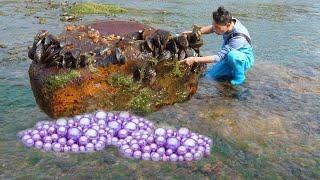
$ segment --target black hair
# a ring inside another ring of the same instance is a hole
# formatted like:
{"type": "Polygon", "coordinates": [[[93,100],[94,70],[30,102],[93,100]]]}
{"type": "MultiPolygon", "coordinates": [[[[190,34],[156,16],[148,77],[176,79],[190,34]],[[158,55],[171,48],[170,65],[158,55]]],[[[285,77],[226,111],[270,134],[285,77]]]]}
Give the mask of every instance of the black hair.
{"type": "Polygon", "coordinates": [[[213,17],[213,20],[218,24],[222,25],[226,25],[227,23],[231,23],[232,19],[232,16],[230,12],[226,10],[223,6],[220,6],[217,10],[212,13],[213,17]]]}

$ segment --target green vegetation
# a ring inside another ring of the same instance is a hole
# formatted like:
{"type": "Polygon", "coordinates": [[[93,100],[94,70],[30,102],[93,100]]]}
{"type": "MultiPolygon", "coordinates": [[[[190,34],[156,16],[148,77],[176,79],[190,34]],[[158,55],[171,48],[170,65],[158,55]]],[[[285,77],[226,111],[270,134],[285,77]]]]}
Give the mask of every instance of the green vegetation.
{"type": "Polygon", "coordinates": [[[119,6],[115,5],[99,4],[90,2],[86,2],[84,3],[80,3],[75,5],[71,7],[70,12],[76,14],[101,14],[110,15],[118,13],[126,13],[128,10],[119,6]]]}
{"type": "Polygon", "coordinates": [[[151,98],[154,93],[151,89],[146,87],[139,91],[139,94],[132,99],[131,106],[135,111],[138,111],[138,113],[144,113],[151,112],[152,110],[152,105],[155,100],[151,98]]]}
{"type": "Polygon", "coordinates": [[[47,87],[50,91],[51,90],[62,87],[67,83],[72,80],[76,79],[80,77],[80,73],[79,72],[75,70],[71,70],[70,72],[64,73],[56,76],[52,76],[47,79],[47,87]]]}
{"type": "Polygon", "coordinates": [[[177,77],[182,78],[184,76],[184,72],[183,72],[181,63],[178,61],[176,61],[172,71],[172,74],[177,77]]]}
{"type": "Polygon", "coordinates": [[[125,87],[127,89],[132,89],[133,85],[133,81],[132,77],[125,74],[116,74],[108,78],[107,79],[107,83],[112,86],[115,87],[125,87]]]}

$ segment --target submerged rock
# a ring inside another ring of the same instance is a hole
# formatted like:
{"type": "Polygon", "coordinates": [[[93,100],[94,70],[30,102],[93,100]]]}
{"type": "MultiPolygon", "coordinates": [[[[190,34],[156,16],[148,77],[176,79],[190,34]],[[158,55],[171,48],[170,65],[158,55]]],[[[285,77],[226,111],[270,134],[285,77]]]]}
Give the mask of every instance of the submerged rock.
{"type": "Polygon", "coordinates": [[[168,31],[152,28],[136,22],[128,21],[101,21],[86,25],[66,26],[64,32],[57,37],[44,30],[40,31],[34,39],[34,43],[29,49],[28,55],[33,61],[30,66],[29,73],[32,89],[38,105],[51,117],[70,116],[99,109],[112,110],[130,110],[137,113],[144,113],[154,111],[163,106],[186,100],[190,96],[194,94],[197,88],[198,78],[204,69],[204,65],[196,64],[190,67],[177,61],[189,56],[199,56],[199,49],[202,44],[202,40],[198,32],[199,28],[195,27],[193,33],[179,36],[174,36],[168,31]]]}

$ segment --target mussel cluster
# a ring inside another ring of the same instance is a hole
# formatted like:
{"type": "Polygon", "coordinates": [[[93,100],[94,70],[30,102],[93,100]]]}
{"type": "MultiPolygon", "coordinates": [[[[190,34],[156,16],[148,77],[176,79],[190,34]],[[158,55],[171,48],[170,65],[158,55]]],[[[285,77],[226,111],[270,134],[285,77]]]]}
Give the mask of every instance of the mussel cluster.
{"type": "Polygon", "coordinates": [[[48,67],[79,68],[94,64],[98,61],[104,62],[99,64],[104,64],[103,66],[110,63],[115,64],[122,64],[126,63],[127,58],[124,52],[128,48],[128,44],[134,46],[138,46],[139,54],[144,54],[144,57],[155,57],[161,60],[181,60],[187,57],[194,56],[199,56],[199,49],[203,44],[201,37],[200,27],[194,26],[193,31],[187,34],[175,35],[168,31],[159,29],[157,30],[145,29],[130,33],[123,37],[115,36],[117,38],[112,38],[100,34],[99,31],[92,28],[83,26],[79,28],[73,28],[67,27],[65,31],[70,31],[71,34],[64,34],[58,37],[51,34],[46,30],[42,30],[35,36],[33,44],[29,49],[28,55],[30,59],[37,63],[43,63],[48,67]]]}

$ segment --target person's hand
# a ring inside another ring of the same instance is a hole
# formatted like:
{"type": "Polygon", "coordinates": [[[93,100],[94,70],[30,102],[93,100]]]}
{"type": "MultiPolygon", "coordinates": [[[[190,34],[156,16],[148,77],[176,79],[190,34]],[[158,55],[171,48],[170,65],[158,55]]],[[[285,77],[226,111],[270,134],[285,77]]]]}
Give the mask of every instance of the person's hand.
{"type": "Polygon", "coordinates": [[[189,57],[185,59],[180,61],[181,63],[185,63],[189,65],[190,66],[194,63],[196,62],[196,57],[189,57]]]}

